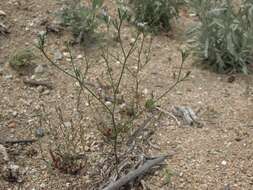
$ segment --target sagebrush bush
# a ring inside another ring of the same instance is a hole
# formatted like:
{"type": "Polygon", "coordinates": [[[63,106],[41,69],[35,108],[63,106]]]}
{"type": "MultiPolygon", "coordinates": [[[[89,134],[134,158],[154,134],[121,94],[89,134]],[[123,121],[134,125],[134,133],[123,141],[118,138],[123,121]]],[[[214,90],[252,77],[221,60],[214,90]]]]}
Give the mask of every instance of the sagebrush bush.
{"type": "Polygon", "coordinates": [[[194,46],[194,52],[204,60],[203,63],[206,63],[211,66],[217,71],[222,73],[231,71],[248,73],[248,65],[252,63],[253,57],[253,23],[252,25],[253,1],[246,0],[242,2],[241,7],[234,7],[231,1],[223,0],[214,1],[202,0],[195,0],[190,3],[195,10],[200,22],[189,30],[188,31],[191,40],[190,41],[194,46]]]}
{"type": "Polygon", "coordinates": [[[178,10],[179,6],[182,2],[183,1],[173,0],[132,0],[131,3],[133,8],[135,19],[135,23],[140,26],[145,25],[149,31],[156,32],[163,31],[161,30],[168,31],[172,28],[171,27],[170,21],[178,15],[178,10]]]}
{"type": "Polygon", "coordinates": [[[94,38],[95,29],[96,30],[98,26],[98,21],[97,16],[98,12],[102,6],[103,2],[103,0],[92,0],[90,6],[85,5],[84,6],[80,0],[65,0],[65,5],[63,9],[60,14],[60,16],[62,20],[63,25],[70,27],[71,30],[74,36],[78,41],[79,42],[83,42],[90,39],[89,38],[94,38]]]}
{"type": "Polygon", "coordinates": [[[35,56],[32,50],[30,49],[22,49],[17,51],[12,54],[11,55],[9,59],[9,63],[12,68],[17,70],[25,67],[29,65],[35,57],[35,56]]]}

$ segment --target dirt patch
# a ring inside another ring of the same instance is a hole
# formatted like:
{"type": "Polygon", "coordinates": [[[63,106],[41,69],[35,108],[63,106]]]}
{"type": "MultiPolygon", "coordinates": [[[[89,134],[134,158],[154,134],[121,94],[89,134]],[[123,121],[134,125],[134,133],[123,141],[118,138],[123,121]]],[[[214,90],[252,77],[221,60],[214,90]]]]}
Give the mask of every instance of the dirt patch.
{"type": "MultiPolygon", "coordinates": [[[[219,75],[195,66],[194,60],[189,59],[184,67],[183,71],[191,71],[190,79],[179,85],[161,104],[163,109],[171,112],[173,106],[189,106],[196,112],[198,117],[203,124],[202,128],[190,127],[182,125],[178,126],[174,119],[165,114],[157,124],[155,133],[152,142],[159,146],[159,151],[151,147],[145,151],[151,155],[174,152],[174,156],[167,160],[167,168],[173,173],[169,185],[164,185],[165,174],[162,170],[148,180],[150,189],[225,189],[243,189],[248,190],[253,189],[253,120],[253,93],[252,76],[233,75],[236,79],[230,84],[228,75],[219,75]]],[[[73,81],[56,70],[44,60],[39,58],[35,60],[35,65],[43,65],[44,70],[40,78],[52,81],[54,86],[52,90],[46,88],[30,87],[23,83],[23,77],[11,69],[8,64],[9,56],[16,50],[33,46],[39,32],[45,30],[45,22],[51,22],[60,8],[58,1],[37,1],[33,0],[21,1],[0,1],[0,9],[6,13],[6,19],[10,28],[10,34],[6,37],[0,35],[0,139],[30,139],[34,137],[35,129],[39,126],[35,116],[41,103],[45,106],[51,120],[55,120],[55,106],[61,105],[66,115],[70,117],[73,113],[77,92],[73,81]]],[[[43,161],[39,142],[24,146],[15,146],[8,147],[8,151],[14,161],[26,170],[26,174],[23,183],[18,184],[5,182],[1,177],[0,182],[0,189],[58,189],[88,189],[96,180],[90,174],[73,176],[49,170],[47,165],[43,161]]],[[[172,34],[156,36],[152,46],[152,55],[151,62],[144,71],[144,80],[141,87],[142,90],[154,91],[156,95],[162,94],[164,88],[174,83],[173,74],[178,71],[181,59],[179,49],[184,46],[183,31],[192,19],[182,16],[172,34]]],[[[59,50],[64,52],[64,41],[72,37],[67,31],[60,35],[50,34],[48,48],[53,51],[59,50]]],[[[94,61],[99,62],[97,50],[92,48],[89,53],[94,61]]],[[[71,69],[69,63],[64,58],[60,64],[67,69],[71,69]]],[[[74,50],[76,55],[83,55],[82,49],[75,45],[74,50]]],[[[89,130],[93,134],[86,134],[88,138],[96,133],[96,128],[89,130]]],[[[93,71],[95,76],[100,66],[95,66],[93,71]]],[[[126,40],[132,39],[125,30],[126,40]]],[[[45,139],[42,144],[47,144],[45,139]]],[[[111,5],[112,1],[106,2],[111,5]]]]}

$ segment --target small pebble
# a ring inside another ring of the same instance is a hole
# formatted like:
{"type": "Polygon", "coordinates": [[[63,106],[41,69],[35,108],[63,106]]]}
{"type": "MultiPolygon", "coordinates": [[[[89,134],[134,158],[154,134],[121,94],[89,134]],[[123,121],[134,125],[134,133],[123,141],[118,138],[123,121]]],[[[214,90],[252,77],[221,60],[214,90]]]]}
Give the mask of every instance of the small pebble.
{"type": "Polygon", "coordinates": [[[35,69],[34,72],[37,74],[42,74],[44,71],[44,69],[42,65],[38,65],[35,69]]]}
{"type": "Polygon", "coordinates": [[[44,87],[40,85],[37,87],[38,92],[41,93],[44,91],[44,87]]]}
{"type": "Polygon", "coordinates": [[[224,159],[221,163],[223,166],[227,165],[227,163],[224,159]]]}
{"type": "Polygon", "coordinates": [[[32,75],[30,78],[32,79],[30,80],[35,80],[36,79],[36,75],[32,75]]]}
{"type": "Polygon", "coordinates": [[[44,136],[45,135],[45,131],[44,128],[39,127],[39,129],[38,127],[35,131],[35,136],[38,138],[40,138],[44,136]]]}
{"type": "Polygon", "coordinates": [[[11,75],[7,75],[3,78],[6,80],[10,80],[13,79],[13,76],[11,75]]]}
{"type": "Polygon", "coordinates": [[[135,38],[131,38],[130,43],[130,45],[134,45],[136,39],[135,38]]]}
{"type": "Polygon", "coordinates": [[[54,61],[57,61],[62,59],[63,57],[62,52],[61,54],[60,50],[56,50],[54,54],[54,61]]]}
{"type": "Polygon", "coordinates": [[[5,147],[4,146],[0,144],[0,156],[1,154],[0,159],[1,157],[0,162],[1,160],[2,159],[5,161],[9,161],[9,157],[5,147]]]}
{"type": "Polygon", "coordinates": [[[64,122],[64,126],[67,128],[70,128],[72,125],[72,123],[68,121],[69,122],[64,122]]]}
{"type": "Polygon", "coordinates": [[[143,91],[143,94],[146,95],[148,94],[148,89],[146,87],[143,91]]]}
{"type": "Polygon", "coordinates": [[[13,113],[12,111],[12,114],[15,118],[18,114],[15,110],[13,113]]]}
{"type": "Polygon", "coordinates": [[[70,57],[70,53],[68,52],[63,52],[63,56],[69,58],[70,57]]]}
{"type": "Polygon", "coordinates": [[[41,188],[45,188],[46,186],[46,184],[45,183],[41,183],[40,186],[41,188]]]}
{"type": "Polygon", "coordinates": [[[46,90],[41,94],[45,95],[49,95],[50,94],[50,90],[46,90]]]}
{"type": "Polygon", "coordinates": [[[16,122],[13,121],[9,123],[8,126],[10,128],[16,128],[16,122]]]}
{"type": "Polygon", "coordinates": [[[6,16],[6,13],[4,11],[0,10],[0,16],[6,16]]]}
{"type": "Polygon", "coordinates": [[[112,102],[108,101],[107,101],[104,103],[108,106],[112,105],[112,102]]]}
{"type": "Polygon", "coordinates": [[[83,57],[83,55],[79,54],[77,57],[77,59],[82,59],[83,57]]]}

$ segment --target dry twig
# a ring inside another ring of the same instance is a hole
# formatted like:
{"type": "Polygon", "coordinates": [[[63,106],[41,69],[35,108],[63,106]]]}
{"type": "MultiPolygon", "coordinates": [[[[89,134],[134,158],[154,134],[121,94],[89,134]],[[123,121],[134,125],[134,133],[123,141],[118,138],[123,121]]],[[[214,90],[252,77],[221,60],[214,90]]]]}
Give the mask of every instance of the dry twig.
{"type": "Polygon", "coordinates": [[[110,184],[102,190],[117,190],[121,187],[136,179],[137,177],[141,177],[145,174],[154,166],[158,164],[159,164],[165,160],[168,156],[167,155],[165,156],[161,156],[151,160],[148,160],[144,165],[122,177],[118,180],[110,184]]]}
{"type": "Polygon", "coordinates": [[[24,79],[23,82],[28,85],[33,86],[44,86],[50,89],[53,89],[53,87],[51,83],[52,82],[46,81],[42,81],[32,80],[24,79]]]}
{"type": "Polygon", "coordinates": [[[36,139],[32,139],[18,140],[4,140],[0,139],[0,144],[8,144],[12,145],[17,144],[29,144],[33,143],[37,141],[36,139]]]}

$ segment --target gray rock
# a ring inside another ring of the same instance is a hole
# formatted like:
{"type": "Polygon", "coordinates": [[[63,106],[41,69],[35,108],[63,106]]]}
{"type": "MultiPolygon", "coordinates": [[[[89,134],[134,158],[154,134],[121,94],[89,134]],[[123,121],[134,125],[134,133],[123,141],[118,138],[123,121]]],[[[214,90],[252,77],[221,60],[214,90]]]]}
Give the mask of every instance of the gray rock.
{"type": "Polygon", "coordinates": [[[35,132],[35,136],[38,138],[43,138],[41,137],[45,136],[45,129],[40,127],[36,129],[35,132]]]}
{"type": "Polygon", "coordinates": [[[61,54],[60,50],[57,49],[54,54],[54,60],[55,62],[62,59],[63,57],[62,52],[61,54]]]}
{"type": "Polygon", "coordinates": [[[70,128],[72,126],[71,122],[67,121],[69,122],[64,122],[64,126],[67,128],[70,128]]]}
{"type": "Polygon", "coordinates": [[[44,91],[44,87],[40,85],[40,86],[37,87],[38,92],[41,93],[44,91]]]}

